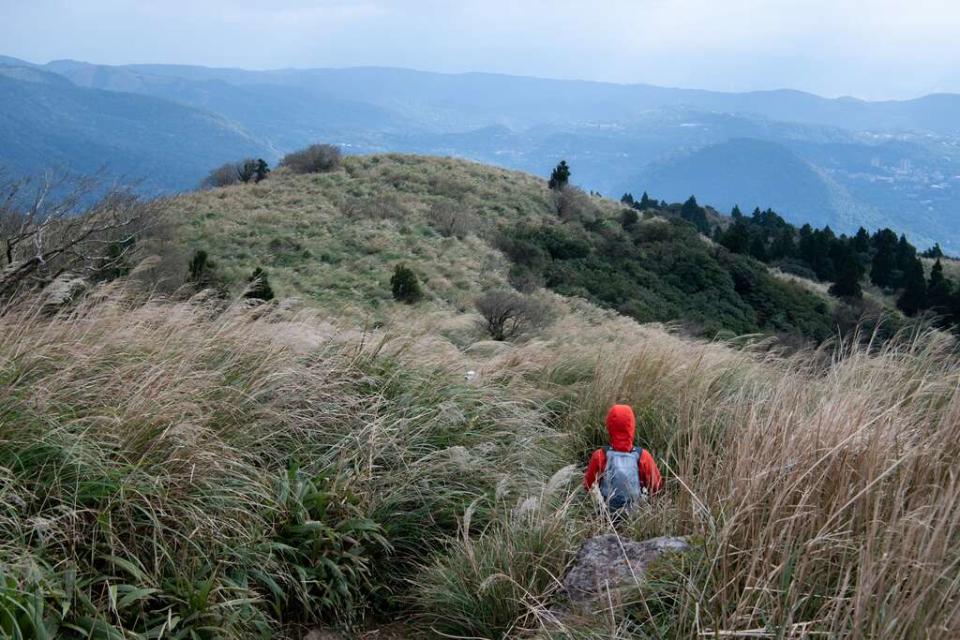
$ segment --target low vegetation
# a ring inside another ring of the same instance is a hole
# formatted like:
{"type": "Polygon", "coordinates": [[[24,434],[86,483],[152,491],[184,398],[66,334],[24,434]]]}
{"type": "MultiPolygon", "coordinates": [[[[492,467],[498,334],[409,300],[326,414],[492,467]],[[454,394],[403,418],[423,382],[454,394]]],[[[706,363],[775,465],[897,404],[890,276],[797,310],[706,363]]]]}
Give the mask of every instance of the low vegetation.
{"type": "Polygon", "coordinates": [[[390,284],[393,297],[396,301],[412,304],[421,300],[423,296],[423,292],[420,286],[418,277],[412,270],[404,265],[397,265],[390,280],[390,284]]]}
{"type": "Polygon", "coordinates": [[[581,296],[642,321],[681,322],[696,333],[713,336],[723,331],[741,334],[763,331],[797,335],[819,341],[832,335],[834,324],[830,309],[824,298],[772,277],[762,265],[706,243],[687,223],[656,218],[626,225],[603,220],[549,222],[536,226],[522,223],[504,230],[497,243],[513,263],[511,279],[521,282],[534,278],[561,294],[581,296]]]}
{"type": "Polygon", "coordinates": [[[407,318],[364,338],[344,332],[316,341],[323,323],[308,315],[285,320],[237,308],[215,315],[190,303],[136,302],[116,292],[53,318],[43,318],[28,304],[6,309],[0,334],[2,514],[0,625],[20,637],[295,637],[298,624],[353,625],[399,607],[415,628],[462,636],[496,638],[536,631],[549,622],[548,607],[563,600],[556,581],[584,536],[607,529],[572,471],[601,440],[602,411],[614,400],[629,402],[639,411],[642,443],[657,454],[668,477],[667,493],[628,525],[633,535],[689,534],[698,553],[663,568],[634,601],[609,603],[594,615],[562,622],[561,635],[676,637],[760,629],[787,637],[816,633],[857,637],[908,638],[957,630],[959,495],[955,482],[959,368],[941,334],[904,335],[879,350],[839,345],[834,359],[818,352],[779,358],[686,339],[565,303],[563,316],[540,339],[479,356],[441,339],[433,320],[407,318]],[[469,366],[480,370],[479,387],[458,375],[469,366]]]}
{"type": "Polygon", "coordinates": [[[301,150],[287,154],[280,162],[280,166],[286,168],[295,173],[321,173],[335,170],[340,167],[342,160],[342,154],[339,147],[327,144],[315,144],[301,150]]]}
{"type": "Polygon", "coordinates": [[[314,626],[356,631],[402,619],[409,637],[540,638],[838,637],[900,639],[956,636],[960,629],[960,368],[954,335],[933,328],[878,326],[867,334],[833,332],[840,302],[771,274],[760,262],[710,243],[689,220],[624,214],[624,206],[586,194],[560,219],[545,181],[458,161],[393,157],[346,158],[338,171],[301,175],[283,167],[260,185],[204,191],[164,203],[171,236],[137,235],[136,246],[172,252],[147,259],[51,312],[43,291],[19,290],[0,310],[0,630],[13,638],[299,638],[314,626]],[[632,538],[686,535],[695,551],[660,562],[635,590],[568,616],[560,580],[583,539],[615,529],[579,478],[590,451],[605,443],[602,416],[615,401],[635,407],[640,444],[655,454],[667,483],[662,495],[616,528],[632,538]],[[460,236],[437,231],[435,211],[453,204],[475,216],[476,228],[460,236]],[[709,341],[640,320],[694,320],[709,341]],[[817,347],[784,349],[779,332],[816,338],[817,347]],[[508,282],[540,280],[551,289],[520,294],[508,282]],[[421,289],[417,304],[405,304],[413,282],[421,289]],[[321,293],[296,304],[307,283],[321,293]]]}
{"type": "Polygon", "coordinates": [[[237,184],[258,183],[267,178],[270,172],[268,164],[264,159],[247,158],[238,162],[227,163],[211,171],[201,184],[201,188],[220,188],[237,184]]]}
{"type": "Polygon", "coordinates": [[[515,339],[543,328],[549,320],[549,310],[541,300],[506,289],[486,291],[476,299],[475,306],[482,319],[480,323],[485,332],[494,340],[501,341],[515,339]]]}

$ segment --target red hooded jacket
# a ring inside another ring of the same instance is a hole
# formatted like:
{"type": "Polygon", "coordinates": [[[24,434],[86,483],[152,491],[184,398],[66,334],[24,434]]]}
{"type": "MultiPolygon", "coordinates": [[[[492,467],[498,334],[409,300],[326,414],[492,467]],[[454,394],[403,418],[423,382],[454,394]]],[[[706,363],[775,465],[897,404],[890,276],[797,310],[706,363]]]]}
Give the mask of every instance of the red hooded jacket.
{"type": "MultiPolygon", "coordinates": [[[[614,405],[610,410],[606,418],[606,426],[608,431],[610,445],[614,450],[626,452],[631,450],[634,445],[635,429],[635,418],[631,407],[627,405],[614,405]]],[[[641,454],[638,465],[638,471],[641,484],[646,488],[651,496],[662,489],[663,481],[657,466],[651,454],[645,448],[641,454]]],[[[606,461],[606,455],[604,449],[598,449],[592,455],[584,477],[584,487],[588,490],[596,483],[605,469],[606,461]]]]}

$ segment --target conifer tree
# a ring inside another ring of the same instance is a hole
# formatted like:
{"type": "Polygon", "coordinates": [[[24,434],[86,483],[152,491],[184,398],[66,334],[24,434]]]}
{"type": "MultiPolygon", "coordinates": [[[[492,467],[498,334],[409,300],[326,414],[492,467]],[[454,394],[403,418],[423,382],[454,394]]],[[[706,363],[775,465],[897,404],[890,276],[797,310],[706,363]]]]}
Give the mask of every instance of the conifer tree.
{"type": "Polygon", "coordinates": [[[641,199],[639,203],[639,209],[644,210],[650,208],[656,208],[657,204],[656,200],[651,200],[645,190],[642,195],[641,199]]]}
{"type": "Polygon", "coordinates": [[[565,160],[562,160],[553,170],[548,184],[549,188],[557,191],[561,190],[568,185],[571,172],[565,160]]]}
{"type": "Polygon", "coordinates": [[[871,281],[879,287],[890,288],[896,285],[896,276],[897,258],[896,254],[897,246],[897,237],[888,228],[875,233],[873,240],[875,251],[871,263],[871,271],[870,275],[871,281]]]}
{"type": "Polygon", "coordinates": [[[762,262],[767,262],[768,257],[765,240],[762,234],[756,232],[750,242],[749,253],[752,257],[762,262]]]}
{"type": "Polygon", "coordinates": [[[917,257],[916,249],[907,241],[905,235],[901,234],[897,244],[895,254],[896,258],[896,273],[894,279],[894,286],[903,286],[907,271],[913,268],[913,263],[917,257]]]}
{"type": "Polygon", "coordinates": [[[871,246],[869,233],[865,228],[861,226],[851,241],[854,251],[858,254],[865,255],[869,253],[871,246]]]}
{"type": "Polygon", "coordinates": [[[796,246],[793,235],[792,229],[788,228],[783,228],[776,236],[771,244],[770,251],[770,258],[774,260],[792,257],[796,254],[796,246]]]}
{"type": "Polygon", "coordinates": [[[735,204],[731,212],[731,217],[735,220],[742,219],[743,215],[738,205],[735,204]]]}
{"type": "Polygon", "coordinates": [[[862,297],[862,289],[860,283],[862,276],[862,267],[852,252],[848,252],[843,258],[837,276],[836,280],[829,290],[831,294],[838,297],[858,299],[862,297]]]}
{"type": "Polygon", "coordinates": [[[721,244],[731,252],[739,254],[747,254],[750,250],[750,235],[749,228],[746,222],[741,219],[728,227],[722,237],[721,244]]]}
{"type": "Polygon", "coordinates": [[[953,293],[953,286],[951,282],[944,277],[941,261],[938,257],[931,270],[931,273],[927,285],[927,297],[928,307],[940,316],[944,316],[950,313],[951,298],[953,293]]]}
{"type": "Polygon", "coordinates": [[[911,316],[926,308],[927,298],[926,282],[922,264],[918,258],[914,257],[912,261],[905,265],[905,270],[903,274],[903,291],[897,301],[897,306],[906,314],[911,316]]]}
{"type": "Polygon", "coordinates": [[[689,199],[682,205],[680,214],[682,218],[690,222],[702,233],[709,234],[710,228],[709,222],[703,209],[698,204],[694,196],[691,195],[689,199]]]}
{"type": "Polygon", "coordinates": [[[269,167],[266,161],[261,158],[257,160],[254,178],[255,182],[258,183],[265,179],[269,175],[270,171],[269,167]]]}
{"type": "Polygon", "coordinates": [[[938,242],[933,245],[933,246],[922,253],[923,257],[936,259],[944,257],[944,254],[938,242]]]}

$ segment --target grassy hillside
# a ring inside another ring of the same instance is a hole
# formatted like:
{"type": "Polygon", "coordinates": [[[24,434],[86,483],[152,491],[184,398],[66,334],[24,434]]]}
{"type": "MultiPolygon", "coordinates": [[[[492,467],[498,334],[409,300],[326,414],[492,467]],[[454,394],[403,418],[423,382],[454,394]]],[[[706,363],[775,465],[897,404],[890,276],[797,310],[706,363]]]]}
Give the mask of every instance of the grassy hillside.
{"type": "MultiPolygon", "coordinates": [[[[390,300],[389,280],[394,264],[404,262],[421,275],[429,295],[441,301],[461,305],[486,281],[503,282],[504,262],[485,239],[494,235],[497,225],[516,220],[541,220],[548,216],[550,193],[542,179],[461,160],[392,155],[345,158],[343,169],[328,174],[294,175],[279,171],[263,183],[184,195],[170,203],[180,238],[188,248],[205,248],[222,266],[225,277],[239,283],[256,265],[262,265],[281,294],[336,307],[359,306],[369,311],[390,300]],[[465,238],[445,237],[430,223],[433,208],[447,209],[469,220],[465,238]]],[[[597,200],[597,204],[611,215],[620,208],[612,202],[597,200]]]]}
{"type": "Polygon", "coordinates": [[[391,299],[388,283],[394,265],[404,263],[422,277],[429,298],[441,304],[467,310],[478,292],[519,279],[543,284],[563,294],[581,296],[645,321],[680,322],[703,334],[767,332],[792,333],[820,340],[833,334],[830,308],[823,297],[771,277],[760,263],[725,253],[685,225],[654,219],[625,230],[621,219],[625,206],[613,201],[575,192],[560,197],[536,177],[464,161],[416,156],[387,155],[345,158],[342,170],[316,175],[293,175],[281,170],[264,182],[177,197],[170,206],[181,246],[207,251],[236,290],[258,265],[266,269],[281,296],[295,296],[326,307],[374,314],[391,299]],[[456,228],[444,228],[448,218],[456,228]]]}
{"type": "MultiPolygon", "coordinates": [[[[488,285],[504,286],[516,264],[491,247],[518,224],[552,232],[595,234],[620,243],[620,205],[593,197],[577,211],[591,213],[558,222],[554,196],[535,178],[459,161],[388,156],[348,159],[341,171],[305,177],[278,172],[263,183],[186,195],[164,204],[174,223],[142,248],[206,247],[231,285],[235,304],[213,304],[205,294],[161,296],[156,274],[183,275],[185,256],[169,253],[163,270],[154,258],[53,314],[40,295],[24,294],[0,307],[0,636],[78,640],[302,638],[311,627],[377,635],[381,624],[408,638],[546,638],[835,637],[901,639],[956,636],[960,630],[960,366],[953,337],[936,331],[904,333],[880,345],[852,339],[786,355],[761,343],[734,344],[685,337],[657,323],[642,324],[581,298],[539,291],[553,321],[520,341],[492,342],[481,329],[469,302],[488,285]],[[558,620],[566,601],[559,581],[586,537],[615,530],[594,494],[583,491],[580,476],[591,451],[604,444],[603,415],[616,402],[629,403],[637,413],[639,444],[653,453],[666,479],[665,492],[616,528],[629,538],[687,535],[695,551],[660,562],[636,591],[558,620]],[[386,279],[399,260],[425,275],[428,299],[412,306],[392,301],[386,279]],[[248,304],[236,296],[255,265],[265,266],[280,297],[299,294],[305,304],[248,304]],[[472,215],[463,239],[439,232],[453,204],[472,215]]],[[[680,253],[688,241],[702,261],[719,260],[710,242],[672,221],[636,222],[668,235],[680,253]]],[[[565,241],[543,266],[560,270],[576,254],[565,241]]],[[[754,275],[757,263],[736,261],[737,268],[754,275]]],[[[781,291],[801,291],[802,285],[784,279],[781,291]]]]}
{"type": "Polygon", "coordinates": [[[467,637],[688,638],[707,631],[868,638],[950,637],[958,631],[960,491],[956,482],[960,367],[937,334],[917,336],[879,350],[802,353],[785,360],[686,339],[578,304],[558,301],[559,319],[547,332],[526,343],[490,345],[453,313],[396,308],[385,328],[365,332],[331,329],[331,317],[236,308],[217,315],[197,304],[138,300],[113,285],[74,310],[49,319],[27,302],[6,309],[0,324],[0,540],[0,623],[6,636],[32,638],[299,638],[306,625],[375,627],[383,619],[403,619],[410,637],[467,637]],[[697,551],[660,567],[636,598],[606,604],[594,613],[551,623],[549,608],[564,601],[556,582],[585,536],[612,529],[579,485],[578,474],[592,449],[602,444],[602,415],[615,400],[637,408],[641,444],[654,452],[667,478],[666,494],[619,529],[635,537],[689,535],[697,551]],[[467,367],[480,372],[476,381],[463,381],[467,367]]]}

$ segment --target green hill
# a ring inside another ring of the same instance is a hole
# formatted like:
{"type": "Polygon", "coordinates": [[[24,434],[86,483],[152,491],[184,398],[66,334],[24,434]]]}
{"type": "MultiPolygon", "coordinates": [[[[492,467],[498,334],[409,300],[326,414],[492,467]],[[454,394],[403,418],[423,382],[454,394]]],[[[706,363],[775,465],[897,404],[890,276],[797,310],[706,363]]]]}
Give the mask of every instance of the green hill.
{"type": "Polygon", "coordinates": [[[392,298],[388,284],[393,266],[403,263],[418,273],[432,301],[465,310],[480,291],[523,281],[587,299],[644,321],[679,322],[702,334],[762,332],[796,334],[820,341],[832,334],[831,302],[799,286],[773,277],[761,264],[718,248],[685,223],[655,217],[626,230],[621,219],[626,206],[573,190],[560,197],[536,177],[460,160],[415,156],[385,155],[345,158],[342,169],[327,174],[293,175],[281,169],[261,184],[237,186],[181,196],[169,204],[181,245],[189,251],[205,250],[218,267],[221,276],[236,289],[257,266],[264,268],[280,295],[299,297],[325,307],[373,313],[392,298]]]}
{"type": "Polygon", "coordinates": [[[129,248],[145,260],[111,262],[101,284],[50,305],[51,291],[17,290],[0,309],[0,636],[33,640],[290,639],[328,637],[332,629],[357,638],[682,638],[720,636],[918,638],[955,637],[960,626],[960,482],[960,374],[954,337],[939,331],[913,331],[881,341],[840,340],[813,348],[767,349],[771,341],[701,340],[597,306],[592,301],[646,319],[695,317],[704,334],[742,326],[811,336],[831,301],[814,286],[775,278],[760,263],[717,246],[692,227],[703,220],[688,206],[647,216],[606,199],[548,189],[541,179],[461,161],[411,156],[350,157],[335,171],[309,176],[278,170],[263,182],[188,194],[156,204],[165,209],[129,248]],[[603,417],[615,402],[635,408],[638,445],[650,451],[664,475],[664,490],[617,523],[580,478],[591,453],[607,443],[603,417]],[[662,558],[620,590],[581,610],[573,608],[561,582],[586,539],[613,533],[631,540],[684,535],[691,551],[662,558]],[[547,309],[549,318],[518,340],[491,341],[471,304],[476,294],[511,283],[547,309]],[[400,262],[420,273],[426,299],[409,305],[391,299],[389,276],[400,262]],[[240,296],[255,268],[263,266],[279,300],[261,303],[240,296]],[[207,270],[193,256],[208,251],[207,270]],[[541,283],[570,296],[536,290],[541,283]]]}

